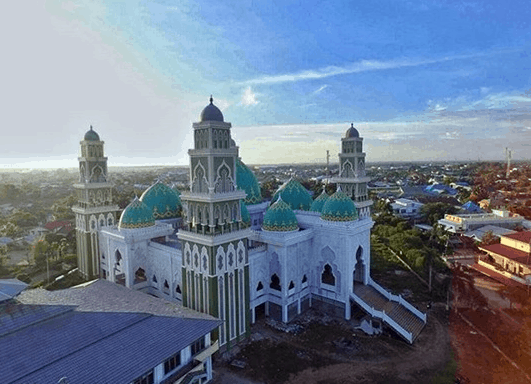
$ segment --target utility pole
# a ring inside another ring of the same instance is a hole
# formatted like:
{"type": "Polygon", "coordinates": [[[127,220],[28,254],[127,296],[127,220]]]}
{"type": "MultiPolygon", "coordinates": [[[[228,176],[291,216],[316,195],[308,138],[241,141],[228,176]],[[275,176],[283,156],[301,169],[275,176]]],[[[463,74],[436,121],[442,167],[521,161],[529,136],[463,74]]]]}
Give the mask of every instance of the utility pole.
{"type": "Polygon", "coordinates": [[[330,176],[330,174],[329,163],[330,157],[329,150],[326,150],[327,156],[326,154],[327,163],[326,170],[327,180],[330,176]]]}
{"type": "Polygon", "coordinates": [[[505,152],[507,164],[506,177],[508,179],[510,175],[510,168],[512,155],[512,151],[507,147],[505,147],[505,152]]]}

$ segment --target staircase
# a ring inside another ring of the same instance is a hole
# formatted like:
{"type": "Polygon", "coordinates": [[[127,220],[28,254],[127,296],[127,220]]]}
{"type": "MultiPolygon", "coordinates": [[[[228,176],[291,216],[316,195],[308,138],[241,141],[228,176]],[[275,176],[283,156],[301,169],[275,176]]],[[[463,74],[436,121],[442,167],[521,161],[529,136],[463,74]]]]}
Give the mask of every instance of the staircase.
{"type": "Polygon", "coordinates": [[[400,335],[405,338],[408,342],[413,343],[422,330],[426,323],[426,315],[419,311],[406,301],[399,296],[393,295],[386,291],[380,286],[371,280],[368,286],[357,282],[354,286],[354,291],[351,298],[361,307],[372,316],[380,319],[390,326],[400,335]]]}

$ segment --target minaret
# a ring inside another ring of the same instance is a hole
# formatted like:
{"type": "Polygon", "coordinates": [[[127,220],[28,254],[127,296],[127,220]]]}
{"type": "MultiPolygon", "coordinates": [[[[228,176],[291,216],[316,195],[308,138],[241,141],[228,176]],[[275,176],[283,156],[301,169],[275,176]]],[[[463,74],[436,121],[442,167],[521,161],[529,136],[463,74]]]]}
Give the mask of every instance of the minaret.
{"type": "Polygon", "coordinates": [[[247,195],[236,187],[236,161],[238,154],[237,146],[231,145],[231,124],[224,121],[221,111],[214,105],[211,96],[210,103],[202,111],[199,122],[193,123],[194,135],[194,148],[189,150],[190,162],[190,191],[181,193],[184,215],[184,229],[179,229],[178,236],[182,246],[182,288],[183,305],[202,312],[207,313],[224,320],[224,324],[219,328],[219,344],[229,346],[249,334],[249,265],[247,240],[251,233],[242,221],[240,203],[247,195]]]}
{"type": "Polygon", "coordinates": [[[79,182],[74,185],[77,195],[77,202],[72,209],[76,216],[76,231],[78,267],[85,278],[89,279],[100,275],[100,258],[98,232],[101,227],[114,225],[116,221],[116,214],[119,208],[112,203],[112,190],[113,184],[109,182],[107,170],[107,157],[104,157],[104,142],[100,140],[99,136],[91,126],[80,143],[81,147],[81,155],[79,159],[79,182]]]}
{"type": "Polygon", "coordinates": [[[363,151],[363,138],[359,137],[359,133],[351,123],[351,127],[346,132],[345,137],[341,139],[341,152],[339,155],[339,176],[331,179],[332,183],[337,183],[343,192],[352,198],[357,209],[360,217],[370,216],[370,208],[373,203],[368,197],[367,184],[371,179],[365,175],[365,158],[366,154],[363,151]]]}

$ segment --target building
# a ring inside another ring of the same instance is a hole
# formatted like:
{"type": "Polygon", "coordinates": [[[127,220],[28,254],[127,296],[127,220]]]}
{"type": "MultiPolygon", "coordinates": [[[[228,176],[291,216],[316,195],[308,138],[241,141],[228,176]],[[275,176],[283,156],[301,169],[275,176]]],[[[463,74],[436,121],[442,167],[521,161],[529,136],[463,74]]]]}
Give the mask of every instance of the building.
{"type": "Polygon", "coordinates": [[[218,328],[220,321],[210,317],[104,280],[96,280],[83,286],[57,291],[47,291],[41,288],[22,292],[14,301],[0,303],[0,358],[2,369],[2,382],[11,384],[68,383],[121,383],[144,384],[173,383],[203,383],[212,379],[212,354],[218,350],[218,343],[212,340],[211,333],[218,328]]]}
{"type": "Polygon", "coordinates": [[[396,199],[394,203],[390,203],[394,213],[399,216],[406,219],[417,219],[422,216],[421,209],[424,204],[410,199],[402,198],[398,198],[400,199],[396,199]]]}
{"type": "Polygon", "coordinates": [[[76,233],[78,264],[79,269],[84,277],[91,278],[99,275],[100,268],[99,263],[100,259],[99,246],[99,230],[108,225],[115,225],[118,206],[112,203],[112,190],[113,184],[109,182],[107,172],[107,157],[104,157],[104,142],[100,140],[99,135],[93,130],[91,126],[80,143],[81,148],[79,160],[79,182],[73,185],[76,190],[78,202],[72,208],[76,217],[76,233]]]}
{"type": "Polygon", "coordinates": [[[526,285],[531,282],[531,232],[525,231],[523,232],[516,232],[500,236],[500,243],[480,246],[479,249],[485,252],[489,256],[481,258],[478,262],[478,265],[489,270],[490,273],[494,273],[517,282],[521,284],[526,285]]]}
{"type": "Polygon", "coordinates": [[[513,214],[507,211],[493,211],[493,213],[463,214],[456,214],[454,215],[446,214],[443,219],[438,220],[438,223],[444,227],[447,230],[454,233],[463,233],[475,230],[484,226],[489,225],[510,229],[513,229],[522,224],[524,218],[516,214],[513,214]]]}
{"type": "Polygon", "coordinates": [[[340,155],[344,171],[337,180],[337,192],[331,196],[323,193],[314,200],[296,179],[291,179],[278,189],[271,202],[263,202],[257,180],[249,168],[239,159],[238,148],[231,136],[231,127],[211,99],[192,128],[194,132],[194,148],[190,149],[190,189],[179,196],[163,183],[157,183],[146,190],[140,199],[135,199],[122,213],[118,224],[99,227],[99,251],[92,257],[99,258],[100,276],[107,280],[155,295],[218,318],[224,322],[212,335],[222,348],[229,348],[250,334],[250,325],[259,316],[267,316],[287,323],[311,306],[320,306],[349,320],[352,306],[360,306],[372,316],[381,320],[411,343],[426,324],[426,316],[400,297],[392,295],[373,281],[370,276],[370,231],[373,225],[370,213],[371,202],[367,197],[362,140],[351,125],[342,141],[343,149],[340,155]],[[178,216],[182,203],[182,219],[178,216]]]}

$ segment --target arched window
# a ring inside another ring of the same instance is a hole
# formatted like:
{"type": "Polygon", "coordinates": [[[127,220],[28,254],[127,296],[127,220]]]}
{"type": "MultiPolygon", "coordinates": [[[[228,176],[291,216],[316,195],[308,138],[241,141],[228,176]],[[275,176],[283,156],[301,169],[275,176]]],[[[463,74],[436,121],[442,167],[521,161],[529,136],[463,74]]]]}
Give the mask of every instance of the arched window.
{"type": "Polygon", "coordinates": [[[135,273],[134,284],[142,283],[143,282],[147,281],[147,277],[146,277],[144,269],[140,268],[138,268],[135,273]]]}
{"type": "Polygon", "coordinates": [[[256,290],[259,291],[263,289],[263,285],[262,282],[259,282],[257,286],[256,290]]]}
{"type": "Polygon", "coordinates": [[[270,287],[271,289],[275,289],[276,290],[281,291],[280,281],[279,277],[275,274],[273,274],[271,278],[270,287]]]}
{"type": "Polygon", "coordinates": [[[121,262],[122,258],[121,254],[119,250],[116,250],[115,255],[116,265],[120,265],[120,260],[121,262]]]}
{"type": "Polygon", "coordinates": [[[301,282],[302,284],[307,283],[307,279],[308,280],[306,275],[306,273],[303,277],[301,282]]]}
{"type": "Polygon", "coordinates": [[[332,272],[332,267],[328,264],[326,264],[324,268],[324,270],[321,277],[322,279],[322,283],[330,285],[335,285],[335,277],[332,272]]]}
{"type": "Polygon", "coordinates": [[[164,288],[165,290],[169,290],[169,285],[167,280],[165,280],[164,283],[164,288]]]}
{"type": "Polygon", "coordinates": [[[291,281],[288,288],[290,290],[296,287],[295,286],[295,285],[293,281],[291,281]]]}
{"type": "Polygon", "coordinates": [[[182,294],[180,287],[180,285],[177,285],[176,289],[176,293],[178,294],[182,294]]]}
{"type": "Polygon", "coordinates": [[[155,283],[157,283],[157,279],[155,275],[153,275],[152,281],[155,283]]]}

